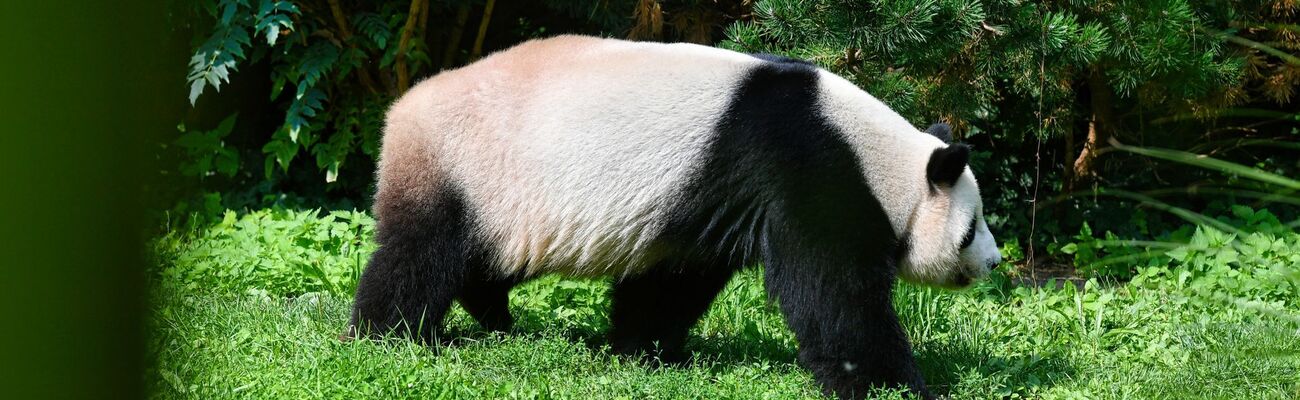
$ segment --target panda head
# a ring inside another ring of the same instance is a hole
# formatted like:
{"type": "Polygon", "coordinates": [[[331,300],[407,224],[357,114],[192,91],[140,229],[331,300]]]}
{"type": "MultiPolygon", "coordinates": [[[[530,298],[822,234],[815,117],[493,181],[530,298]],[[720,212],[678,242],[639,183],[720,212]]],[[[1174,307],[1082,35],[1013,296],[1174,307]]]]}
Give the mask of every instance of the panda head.
{"type": "MultiPolygon", "coordinates": [[[[1001,262],[999,250],[982,214],[982,202],[976,181],[968,166],[970,149],[964,144],[950,144],[937,148],[929,155],[925,175],[927,189],[922,191],[922,197],[910,217],[906,237],[906,252],[899,261],[899,275],[906,281],[950,288],[965,287],[985,276],[1001,262]]],[[[926,131],[948,144],[951,138],[950,129],[947,124],[935,124],[926,131]]]]}

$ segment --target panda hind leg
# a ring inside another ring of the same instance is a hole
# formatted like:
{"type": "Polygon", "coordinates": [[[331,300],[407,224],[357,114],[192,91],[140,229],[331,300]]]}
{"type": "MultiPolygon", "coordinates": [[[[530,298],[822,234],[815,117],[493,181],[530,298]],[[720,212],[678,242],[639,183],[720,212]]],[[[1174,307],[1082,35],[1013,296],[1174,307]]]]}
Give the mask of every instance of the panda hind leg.
{"type": "MultiPolygon", "coordinates": [[[[515,277],[497,277],[485,268],[477,268],[471,271],[458,299],[461,305],[480,325],[485,330],[497,332],[506,332],[512,330],[514,320],[508,308],[509,298],[509,291],[521,281],[515,277]]],[[[475,263],[481,266],[485,264],[475,263]]]]}
{"type": "Polygon", "coordinates": [[[467,217],[463,203],[455,192],[444,191],[429,204],[410,204],[405,198],[397,196],[380,196],[375,207],[382,210],[376,229],[376,240],[379,245],[359,280],[351,318],[346,337],[380,337],[391,334],[408,337],[425,344],[434,344],[444,318],[453,300],[462,290],[473,248],[467,226],[467,217]]]}
{"type": "Polygon", "coordinates": [[[683,349],[690,329],[704,313],[734,273],[735,268],[672,264],[658,266],[642,274],[624,278],[613,285],[610,342],[613,351],[618,354],[648,356],[670,364],[680,364],[688,361],[690,355],[683,349]]]}

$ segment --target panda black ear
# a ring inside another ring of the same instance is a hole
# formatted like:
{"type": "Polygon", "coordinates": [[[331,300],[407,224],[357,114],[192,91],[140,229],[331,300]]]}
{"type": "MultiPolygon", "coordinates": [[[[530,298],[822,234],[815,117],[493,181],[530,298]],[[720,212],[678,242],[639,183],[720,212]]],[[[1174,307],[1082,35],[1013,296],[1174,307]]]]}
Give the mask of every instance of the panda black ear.
{"type": "Polygon", "coordinates": [[[952,138],[951,127],[946,123],[939,122],[941,123],[936,123],[928,127],[925,132],[947,143],[951,142],[952,138]]]}
{"type": "Polygon", "coordinates": [[[969,161],[969,147],[964,144],[954,144],[947,147],[934,150],[927,165],[927,178],[932,184],[950,186],[954,184],[964,171],[969,161]]]}

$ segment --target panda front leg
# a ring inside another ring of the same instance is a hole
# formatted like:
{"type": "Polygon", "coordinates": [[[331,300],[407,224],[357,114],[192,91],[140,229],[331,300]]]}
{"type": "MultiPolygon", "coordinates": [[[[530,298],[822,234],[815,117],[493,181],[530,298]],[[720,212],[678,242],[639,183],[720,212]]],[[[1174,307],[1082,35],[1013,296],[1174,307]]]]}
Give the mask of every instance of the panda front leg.
{"type": "Polygon", "coordinates": [[[610,318],[612,326],[610,341],[612,350],[617,354],[653,356],[666,363],[683,363],[689,360],[689,354],[683,349],[690,329],[707,310],[714,299],[733,275],[735,268],[725,266],[664,263],[643,273],[623,278],[614,284],[610,318]]]}
{"type": "Polygon", "coordinates": [[[453,300],[462,290],[473,250],[466,224],[468,219],[463,204],[454,193],[444,193],[425,204],[410,204],[405,196],[379,196],[375,206],[379,216],[376,238],[379,245],[360,278],[347,335],[354,337],[376,337],[389,334],[395,334],[412,338],[427,344],[435,344],[435,337],[453,300]]]}
{"type": "Polygon", "coordinates": [[[932,398],[916,365],[911,348],[891,303],[892,276],[885,274],[869,274],[856,267],[862,264],[836,261],[810,256],[796,260],[769,259],[765,267],[765,284],[770,296],[776,297],[787,322],[799,341],[799,363],[811,372],[826,394],[833,394],[843,399],[857,399],[866,397],[872,388],[888,387],[906,388],[924,398],[932,398]]]}

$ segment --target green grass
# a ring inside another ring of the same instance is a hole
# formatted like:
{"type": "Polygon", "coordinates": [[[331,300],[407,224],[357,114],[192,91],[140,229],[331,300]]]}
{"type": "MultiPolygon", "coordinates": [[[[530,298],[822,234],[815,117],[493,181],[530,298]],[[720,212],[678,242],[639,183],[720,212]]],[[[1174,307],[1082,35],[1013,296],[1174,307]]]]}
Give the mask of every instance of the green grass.
{"type": "MultiPolygon", "coordinates": [[[[328,295],[281,299],[251,296],[231,297],[184,296],[169,294],[157,313],[155,349],[159,349],[155,392],[158,397],[224,398],[229,397],[268,398],[553,398],[698,398],[811,397],[818,394],[805,375],[791,364],[792,353],[780,346],[762,347],[774,339],[753,341],[724,332],[707,348],[728,350],[726,355],[686,368],[654,368],[609,355],[600,348],[601,333],[552,309],[518,308],[529,301],[515,301],[516,312],[522,317],[520,331],[510,335],[482,333],[466,314],[457,310],[450,319],[451,342],[431,349],[400,339],[341,342],[335,338],[347,321],[351,298],[328,295]]],[[[596,290],[597,283],[589,283],[580,290],[596,290]]]]}
{"type": "MultiPolygon", "coordinates": [[[[448,343],[429,348],[398,339],[338,341],[349,314],[352,266],[346,265],[365,244],[339,239],[365,237],[346,231],[361,217],[311,222],[313,228],[303,230],[281,222],[302,218],[300,213],[254,213],[231,224],[165,236],[156,248],[160,263],[151,308],[149,358],[154,362],[145,379],[156,398],[635,398],[814,398],[821,395],[808,374],[794,365],[796,342],[764,295],[758,269],[747,270],[734,279],[693,331],[688,347],[698,359],[688,367],[657,367],[610,356],[604,346],[608,281],[546,277],[514,289],[510,307],[518,322],[513,334],[486,334],[458,307],[448,318],[448,343]],[[269,257],[277,243],[289,243],[307,255],[300,258],[269,257]],[[312,267],[293,263],[327,254],[335,265],[312,267]],[[216,269],[238,272],[238,285],[220,281],[216,269]],[[205,265],[205,274],[191,271],[194,265],[205,265]]],[[[929,384],[934,392],[954,398],[1224,398],[1300,399],[1300,325],[1294,320],[1155,286],[1088,286],[1051,290],[1012,287],[1003,276],[956,293],[901,284],[894,300],[929,384]]],[[[898,393],[881,393],[883,398],[899,398],[898,393]]],[[[363,220],[355,229],[369,229],[363,220]]]]}

